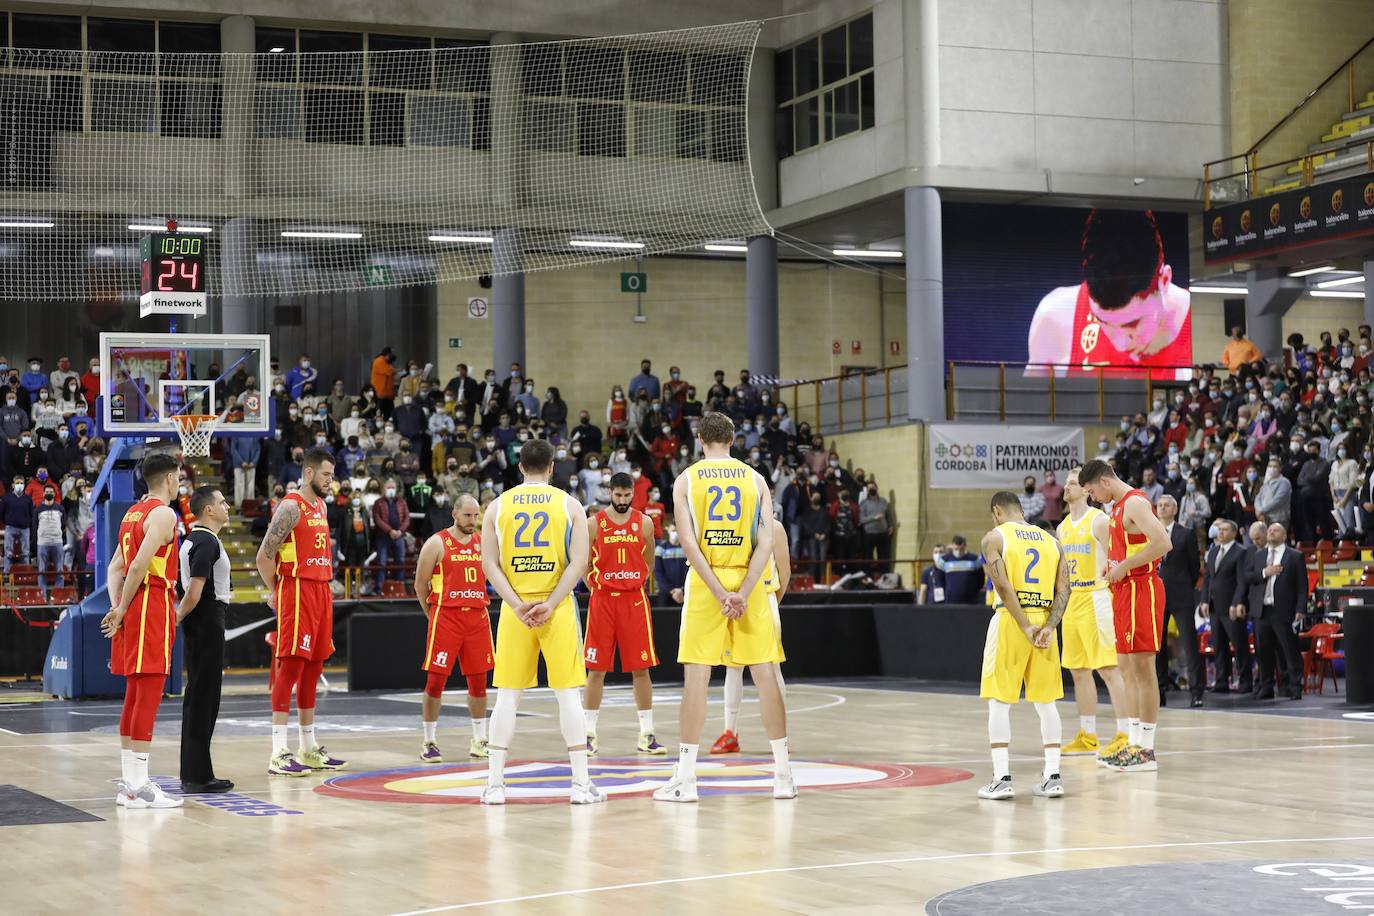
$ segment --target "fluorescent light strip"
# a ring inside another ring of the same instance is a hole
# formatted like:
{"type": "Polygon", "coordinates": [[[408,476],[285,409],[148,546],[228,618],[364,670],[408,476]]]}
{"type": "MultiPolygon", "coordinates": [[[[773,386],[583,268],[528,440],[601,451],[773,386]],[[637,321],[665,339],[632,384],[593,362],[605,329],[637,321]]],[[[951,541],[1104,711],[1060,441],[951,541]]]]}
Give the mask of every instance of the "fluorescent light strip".
{"type": "Polygon", "coordinates": [[[1298,278],[1320,273],[1334,271],[1338,269],[1331,265],[1324,265],[1322,266],[1310,267],[1290,272],[1288,276],[1292,278],[1298,278]]]}
{"type": "Polygon", "coordinates": [[[362,232],[328,231],[300,230],[286,230],[279,233],[282,238],[327,239],[361,239],[362,232]]]}
{"type": "Polygon", "coordinates": [[[1365,299],[1365,293],[1354,291],[1345,291],[1333,290],[1329,291],[1317,290],[1309,292],[1312,297],[1330,298],[1365,299]]]}
{"type": "Polygon", "coordinates": [[[1320,289],[1325,289],[1362,283],[1366,280],[1362,274],[1320,282],[1316,285],[1320,289]]]}
{"type": "Polygon", "coordinates": [[[904,257],[903,251],[864,249],[833,249],[832,254],[841,257],[864,258],[885,258],[898,259],[904,257]]]}
{"type": "Polygon", "coordinates": [[[53,228],[55,224],[50,221],[24,220],[6,220],[0,222],[0,228],[53,228]]]}
{"type": "MultiPolygon", "coordinates": [[[[168,232],[166,224],[128,224],[127,228],[131,231],[152,232],[168,232]]],[[[178,225],[176,232],[181,233],[208,234],[213,232],[212,227],[198,226],[190,226],[178,225]]]]}
{"type": "Polygon", "coordinates": [[[285,48],[280,46],[269,48],[269,53],[283,53],[285,50],[285,48]]]}
{"type": "Polygon", "coordinates": [[[747,253],[747,246],[740,244],[712,243],[703,244],[703,249],[711,252],[734,253],[747,253]]]}
{"type": "Polygon", "coordinates": [[[1190,293],[1205,293],[1227,295],[1247,295],[1249,290],[1245,287],[1219,286],[1203,285],[1195,285],[1189,288],[1190,293]]]}
{"type": "Polygon", "coordinates": [[[595,240],[571,239],[568,244],[573,247],[598,249],[596,248],[613,249],[638,250],[646,247],[643,243],[619,241],[595,240]]]}
{"type": "Polygon", "coordinates": [[[493,244],[493,237],[489,236],[465,235],[429,235],[427,241],[438,243],[459,243],[482,244],[493,244]]]}

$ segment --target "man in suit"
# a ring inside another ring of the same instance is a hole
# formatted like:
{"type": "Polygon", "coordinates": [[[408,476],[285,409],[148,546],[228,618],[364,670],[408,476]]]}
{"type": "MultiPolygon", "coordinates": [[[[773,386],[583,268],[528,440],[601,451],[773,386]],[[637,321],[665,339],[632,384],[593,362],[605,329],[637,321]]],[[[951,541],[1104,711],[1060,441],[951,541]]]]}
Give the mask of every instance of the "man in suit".
{"type": "Polygon", "coordinates": [[[1267,545],[1257,547],[1250,557],[1244,573],[1247,582],[1260,592],[1254,623],[1260,667],[1260,685],[1255,697],[1262,700],[1275,698],[1275,656],[1281,657],[1287,672],[1281,687],[1284,696],[1291,700],[1302,700],[1301,672],[1302,666],[1301,653],[1293,625],[1298,613],[1307,604],[1308,580],[1306,566],[1301,553],[1286,545],[1287,531],[1283,525],[1275,523],[1267,528],[1267,545]]]}
{"type": "Polygon", "coordinates": [[[1215,540],[1208,552],[1204,566],[1201,611],[1211,617],[1212,645],[1215,651],[1217,674],[1213,693],[1230,693],[1231,653],[1234,649],[1240,691],[1250,692],[1253,684],[1249,646],[1243,615],[1243,607],[1245,600],[1244,583],[1238,575],[1247,549],[1236,541],[1238,528],[1230,519],[1217,519],[1215,540]]]}
{"type": "MultiPolygon", "coordinates": [[[[1256,521],[1248,527],[1249,543],[1246,556],[1246,564],[1239,574],[1243,581],[1242,586],[1246,593],[1245,612],[1249,622],[1258,628],[1261,615],[1266,584],[1261,572],[1268,562],[1267,525],[1261,521],[1256,521]]],[[[1272,671],[1276,663],[1275,644],[1271,641],[1261,643],[1256,634],[1255,641],[1256,667],[1263,671],[1267,662],[1272,671]]],[[[1287,673],[1286,658],[1277,656],[1277,673],[1280,680],[1286,679],[1287,673]]],[[[1254,683],[1252,695],[1257,696],[1267,687],[1262,678],[1254,683]]],[[[1272,696],[1274,682],[1272,678],[1266,685],[1272,696]]]]}
{"type": "MultiPolygon", "coordinates": [[[[1168,617],[1173,616],[1187,657],[1187,674],[1191,707],[1201,707],[1205,680],[1205,670],[1198,646],[1195,623],[1196,587],[1201,570],[1201,564],[1196,536],[1193,530],[1177,521],[1178,507],[1175,497],[1164,495],[1158,501],[1157,512],[1170,537],[1172,548],[1161,562],[1159,571],[1165,587],[1165,613],[1161,618],[1162,629],[1167,631],[1168,617]]],[[[1168,654],[1160,651],[1155,659],[1163,706],[1168,682],[1168,654]]],[[[1166,640],[1162,631],[1159,645],[1164,647],[1166,640]]]]}

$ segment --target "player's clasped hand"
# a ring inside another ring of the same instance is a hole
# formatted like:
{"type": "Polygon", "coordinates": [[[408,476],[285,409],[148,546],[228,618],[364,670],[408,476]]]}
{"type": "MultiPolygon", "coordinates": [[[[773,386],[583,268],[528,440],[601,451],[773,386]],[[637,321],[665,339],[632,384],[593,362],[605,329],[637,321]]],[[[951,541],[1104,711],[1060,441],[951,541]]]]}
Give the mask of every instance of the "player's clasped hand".
{"type": "Polygon", "coordinates": [[[528,627],[532,629],[540,627],[547,623],[551,617],[554,609],[545,601],[527,606],[523,619],[528,627]]]}
{"type": "Polygon", "coordinates": [[[729,619],[739,619],[743,617],[747,607],[747,603],[744,597],[737,592],[731,592],[726,595],[722,601],[722,614],[729,619]]]}
{"type": "Polygon", "coordinates": [[[1105,580],[1108,585],[1115,585],[1120,583],[1126,578],[1127,572],[1124,566],[1119,564],[1112,567],[1105,575],[1105,580]]]}
{"type": "Polygon", "coordinates": [[[1040,628],[1034,625],[1029,624],[1022,628],[1022,631],[1028,640],[1034,645],[1038,644],[1037,640],[1039,639],[1040,628]]]}
{"type": "Polygon", "coordinates": [[[1035,647],[1042,649],[1049,648],[1054,638],[1054,629],[1048,626],[1043,626],[1036,629],[1032,641],[1035,647]]]}
{"type": "Polygon", "coordinates": [[[110,638],[120,629],[124,615],[117,612],[117,609],[111,609],[102,619],[100,627],[102,633],[106,638],[110,638]]]}

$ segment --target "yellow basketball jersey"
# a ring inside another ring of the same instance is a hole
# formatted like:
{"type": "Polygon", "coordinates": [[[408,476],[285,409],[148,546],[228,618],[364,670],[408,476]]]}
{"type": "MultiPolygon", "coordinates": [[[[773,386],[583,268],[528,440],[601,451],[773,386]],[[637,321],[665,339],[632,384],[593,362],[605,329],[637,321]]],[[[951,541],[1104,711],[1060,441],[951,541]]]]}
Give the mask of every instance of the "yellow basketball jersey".
{"type": "MultiPolygon", "coordinates": [[[[1060,555],[1059,544],[1052,535],[1040,528],[1021,522],[1008,522],[996,527],[1003,540],[1002,554],[1007,570],[1008,577],[1022,608],[1033,622],[1042,622],[1047,616],[1054,599],[1055,584],[1060,555]]],[[[999,597],[995,606],[1000,610],[1005,607],[999,597]]]]}
{"type": "Polygon", "coordinates": [[[732,458],[701,459],[686,470],[689,498],[698,541],[708,563],[713,569],[748,568],[757,538],[760,504],[755,472],[745,464],[732,458]]]}
{"type": "Polygon", "coordinates": [[[770,593],[777,593],[780,588],[780,579],[774,558],[770,557],[764,575],[764,582],[765,590],[770,593]]]}
{"type": "Polygon", "coordinates": [[[496,521],[503,571],[517,594],[527,600],[541,600],[552,593],[568,564],[573,523],[567,512],[567,493],[547,484],[524,483],[505,491],[498,499],[499,509],[496,521]]]}
{"type": "Polygon", "coordinates": [[[1069,575],[1071,589],[1076,593],[1100,590],[1107,587],[1102,577],[1105,566],[1105,554],[1092,532],[1095,519],[1107,517],[1101,510],[1089,506],[1085,515],[1076,522],[1070,517],[1065,517],[1058,529],[1059,542],[1064,552],[1069,575]]]}

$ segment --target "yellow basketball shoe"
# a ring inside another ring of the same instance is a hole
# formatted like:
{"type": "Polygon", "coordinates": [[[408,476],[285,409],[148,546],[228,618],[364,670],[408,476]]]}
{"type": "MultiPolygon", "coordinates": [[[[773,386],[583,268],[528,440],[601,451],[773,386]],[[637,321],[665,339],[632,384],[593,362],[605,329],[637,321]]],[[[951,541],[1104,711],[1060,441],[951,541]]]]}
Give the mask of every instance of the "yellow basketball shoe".
{"type": "Polygon", "coordinates": [[[1061,748],[1061,753],[1066,756],[1095,754],[1099,748],[1099,742],[1097,736],[1080,729],[1073,740],[1061,748]]]}
{"type": "Polygon", "coordinates": [[[1128,735],[1122,732],[1118,732],[1111,743],[1102,748],[1098,753],[1097,762],[1099,766],[1108,767],[1113,760],[1124,752],[1129,743],[1128,735]]]}

